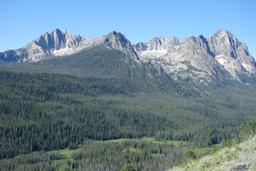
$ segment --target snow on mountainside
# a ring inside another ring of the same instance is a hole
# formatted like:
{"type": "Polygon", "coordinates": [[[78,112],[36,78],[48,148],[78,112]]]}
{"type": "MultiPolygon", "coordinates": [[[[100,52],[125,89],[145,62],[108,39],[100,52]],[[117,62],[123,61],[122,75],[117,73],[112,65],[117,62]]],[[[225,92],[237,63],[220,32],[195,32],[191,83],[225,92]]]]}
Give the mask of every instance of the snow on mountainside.
{"type": "Polygon", "coordinates": [[[239,41],[236,37],[226,30],[222,29],[208,38],[202,36],[194,37],[194,36],[180,40],[175,37],[156,37],[145,43],[141,42],[134,45],[121,33],[114,31],[102,36],[94,38],[84,38],[80,36],[73,36],[66,31],[57,29],[50,33],[46,33],[34,40],[26,46],[17,50],[10,50],[0,53],[0,61],[7,62],[35,62],[55,57],[63,56],[76,53],[82,50],[102,45],[108,48],[117,49],[125,53],[132,58],[139,62],[150,63],[158,69],[161,69],[174,79],[190,80],[198,82],[209,82],[213,80],[221,81],[222,80],[231,79],[242,80],[243,77],[256,77],[256,65],[245,44],[239,41]]]}
{"type": "Polygon", "coordinates": [[[180,41],[175,37],[170,38],[158,37],[160,38],[156,37],[152,39],[147,43],[139,43],[135,45],[134,46],[137,52],[140,56],[142,60],[147,60],[147,58],[157,58],[166,54],[169,52],[172,52],[178,48],[180,44],[180,41]]]}

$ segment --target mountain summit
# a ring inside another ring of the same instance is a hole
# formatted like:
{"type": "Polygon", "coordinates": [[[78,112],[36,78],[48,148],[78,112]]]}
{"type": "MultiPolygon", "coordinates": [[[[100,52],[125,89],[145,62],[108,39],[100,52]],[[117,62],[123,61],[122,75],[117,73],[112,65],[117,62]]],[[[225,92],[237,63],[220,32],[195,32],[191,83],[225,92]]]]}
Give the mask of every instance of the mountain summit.
{"type": "Polygon", "coordinates": [[[255,66],[255,62],[253,58],[249,53],[247,46],[243,43],[238,40],[233,34],[223,29],[222,29],[212,36],[208,38],[209,44],[211,49],[214,53],[216,59],[233,77],[237,77],[237,78],[242,74],[256,75],[254,74],[256,73],[255,66]]]}
{"type": "Polygon", "coordinates": [[[256,75],[256,64],[253,57],[250,54],[246,45],[238,40],[232,33],[224,29],[217,31],[214,35],[207,38],[201,35],[197,37],[193,36],[180,40],[175,37],[155,37],[147,42],[141,42],[133,45],[122,33],[115,31],[109,33],[105,35],[94,38],[88,38],[79,36],[73,36],[65,30],[56,29],[50,33],[46,33],[40,36],[24,47],[16,50],[10,50],[0,53],[0,61],[5,62],[24,62],[29,63],[56,57],[64,56],[77,53],[83,50],[103,46],[111,49],[115,49],[123,52],[128,56],[140,63],[145,63],[153,66],[158,70],[162,70],[173,79],[178,80],[188,80],[206,83],[214,80],[219,81],[230,79],[242,81],[246,78],[254,78],[256,75]]]}
{"type": "Polygon", "coordinates": [[[129,54],[134,56],[138,56],[137,55],[131,43],[123,34],[119,32],[114,31],[112,32],[111,32],[105,36],[104,42],[103,44],[108,47],[115,48],[113,49],[118,49],[124,51],[129,54]]]}
{"type": "Polygon", "coordinates": [[[82,38],[81,36],[73,36],[66,31],[63,31],[59,29],[56,29],[50,33],[46,32],[46,33],[40,36],[24,47],[16,50],[9,50],[2,53],[0,53],[0,59],[1,61],[10,62],[36,62],[45,59],[47,59],[52,56],[62,56],[67,54],[72,53],[73,48],[75,47],[81,42],[82,38]]]}

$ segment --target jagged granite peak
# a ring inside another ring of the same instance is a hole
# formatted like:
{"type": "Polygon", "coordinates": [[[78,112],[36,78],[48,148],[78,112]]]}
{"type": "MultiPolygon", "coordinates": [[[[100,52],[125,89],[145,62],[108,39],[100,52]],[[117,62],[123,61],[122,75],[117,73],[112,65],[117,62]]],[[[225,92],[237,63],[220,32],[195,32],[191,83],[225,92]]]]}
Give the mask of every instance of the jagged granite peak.
{"type": "Polygon", "coordinates": [[[241,74],[246,75],[255,75],[256,73],[256,67],[254,59],[250,54],[246,45],[238,40],[233,34],[228,31],[224,29],[220,29],[222,30],[217,31],[214,35],[208,38],[209,45],[212,52],[214,52],[216,60],[234,77],[239,78],[241,74]]]}
{"type": "Polygon", "coordinates": [[[120,50],[125,52],[126,53],[130,54],[128,55],[136,56],[137,58],[137,54],[134,49],[130,41],[121,33],[116,31],[113,31],[104,36],[104,39],[103,44],[108,47],[120,50]]]}
{"type": "Polygon", "coordinates": [[[45,59],[47,59],[52,56],[60,56],[72,53],[73,49],[74,48],[81,42],[82,38],[81,36],[73,36],[66,31],[63,31],[59,29],[55,29],[54,31],[50,33],[46,32],[46,33],[40,36],[24,47],[17,50],[9,50],[2,53],[0,53],[0,59],[1,61],[10,62],[34,62],[39,61],[45,59]]]}
{"type": "Polygon", "coordinates": [[[43,35],[42,35],[31,43],[32,44],[34,44],[42,48],[46,54],[47,55],[58,55],[58,50],[63,49],[71,49],[75,47],[81,42],[82,38],[80,35],[76,36],[73,36],[66,31],[68,30],[63,31],[59,29],[56,29],[50,33],[47,32],[43,35]]]}
{"type": "Polygon", "coordinates": [[[239,45],[240,44],[241,44],[237,38],[232,35],[229,31],[222,29],[218,31],[213,35],[214,36],[209,37],[209,41],[212,49],[215,53],[217,55],[221,54],[224,55],[230,56],[233,58],[237,58],[236,48],[237,49],[239,45]]]}
{"type": "Polygon", "coordinates": [[[73,36],[66,31],[68,30],[63,31],[59,29],[56,29],[51,33],[46,32],[44,35],[42,35],[37,39],[32,42],[40,46],[44,49],[48,50],[52,49],[59,50],[59,49],[69,47],[67,48],[75,47],[81,40],[82,39],[81,36],[73,36]]]}

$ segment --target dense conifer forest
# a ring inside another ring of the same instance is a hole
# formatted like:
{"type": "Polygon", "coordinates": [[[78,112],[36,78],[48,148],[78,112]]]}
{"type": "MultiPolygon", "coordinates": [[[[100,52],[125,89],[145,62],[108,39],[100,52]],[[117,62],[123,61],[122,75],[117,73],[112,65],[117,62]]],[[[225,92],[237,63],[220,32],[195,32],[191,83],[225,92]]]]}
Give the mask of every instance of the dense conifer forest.
{"type": "Polygon", "coordinates": [[[199,87],[199,94],[183,94],[178,91],[169,92],[157,89],[142,91],[131,82],[113,78],[88,78],[59,74],[0,71],[0,155],[1,159],[0,163],[2,170],[51,170],[64,168],[83,170],[125,170],[133,168],[137,170],[162,170],[208,153],[226,144],[233,139],[238,141],[241,137],[241,127],[254,117],[255,113],[254,85],[248,85],[245,90],[240,84],[231,86],[223,86],[211,88],[199,87]]]}

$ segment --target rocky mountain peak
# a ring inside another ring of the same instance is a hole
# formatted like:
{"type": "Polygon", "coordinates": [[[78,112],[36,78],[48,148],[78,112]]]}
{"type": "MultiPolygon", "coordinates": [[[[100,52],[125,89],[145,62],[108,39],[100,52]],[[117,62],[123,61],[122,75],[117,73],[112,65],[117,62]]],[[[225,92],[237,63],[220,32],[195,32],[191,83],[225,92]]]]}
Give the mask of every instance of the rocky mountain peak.
{"type": "Polygon", "coordinates": [[[115,31],[108,33],[105,38],[104,43],[104,44],[110,46],[108,47],[119,48],[131,48],[132,46],[131,47],[131,43],[122,33],[115,31]]]}
{"type": "Polygon", "coordinates": [[[50,33],[47,32],[43,35],[42,35],[38,38],[32,42],[39,46],[43,48],[43,50],[49,53],[51,53],[51,51],[58,50],[64,48],[71,48],[77,45],[78,45],[82,38],[78,35],[79,36],[73,36],[66,31],[67,30],[63,31],[57,28],[58,29],[56,29],[50,33]]]}
{"type": "Polygon", "coordinates": [[[217,31],[214,35],[208,38],[209,46],[211,50],[215,55],[215,59],[229,72],[232,77],[239,78],[241,74],[245,75],[249,75],[254,74],[256,73],[256,67],[255,62],[252,56],[249,54],[247,46],[243,43],[238,40],[233,34],[228,31],[224,29],[220,29],[222,30],[217,31]]]}
{"type": "Polygon", "coordinates": [[[120,50],[132,55],[137,56],[137,55],[130,41],[121,33],[116,31],[113,31],[105,35],[104,39],[103,44],[108,47],[120,50]]]}
{"type": "Polygon", "coordinates": [[[222,30],[217,31],[214,35],[209,38],[209,41],[213,50],[216,52],[216,55],[224,54],[233,58],[237,58],[237,54],[236,52],[237,48],[241,45],[241,43],[233,34],[228,31],[224,29],[220,29],[222,30]]]}
{"type": "Polygon", "coordinates": [[[73,49],[82,41],[82,37],[78,35],[79,36],[73,36],[69,33],[67,31],[63,31],[58,28],[51,32],[52,33],[47,32],[44,34],[40,36],[24,47],[16,50],[12,50],[7,53],[7,51],[3,53],[2,52],[3,59],[1,60],[6,61],[11,61],[7,58],[13,59],[12,62],[34,62],[50,58],[48,57],[57,56],[61,56],[73,53],[73,49]]]}
{"type": "Polygon", "coordinates": [[[223,29],[218,30],[214,35],[214,37],[224,38],[227,37],[234,37],[232,33],[231,32],[227,30],[222,28],[223,29]]]}

